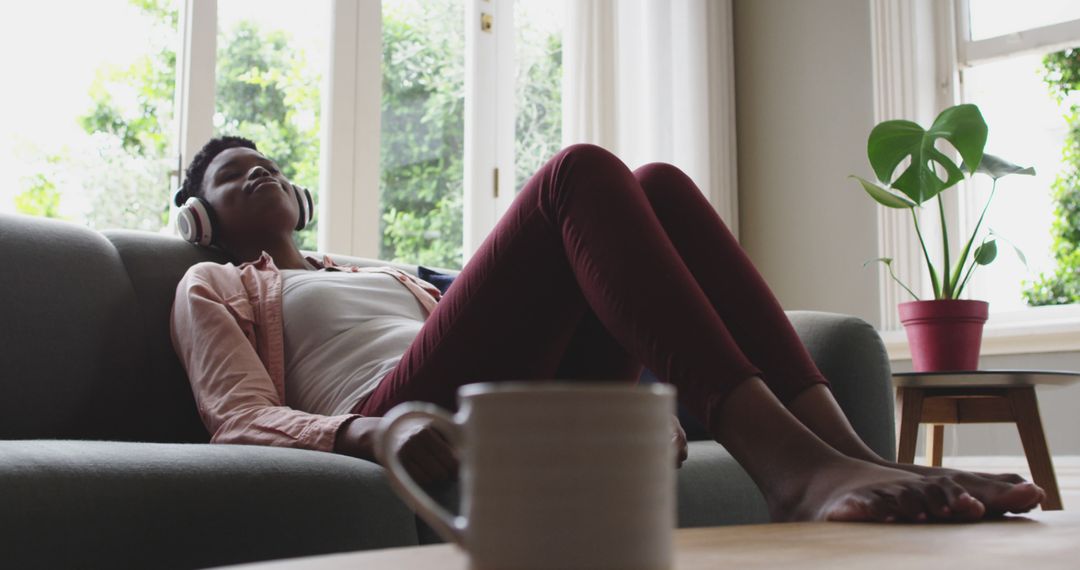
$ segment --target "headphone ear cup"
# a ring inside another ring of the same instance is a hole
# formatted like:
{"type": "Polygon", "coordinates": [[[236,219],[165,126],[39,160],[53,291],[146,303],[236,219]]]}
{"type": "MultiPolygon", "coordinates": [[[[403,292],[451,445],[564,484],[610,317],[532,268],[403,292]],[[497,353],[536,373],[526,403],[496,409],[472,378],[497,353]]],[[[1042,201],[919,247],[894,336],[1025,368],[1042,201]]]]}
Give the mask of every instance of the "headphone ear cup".
{"type": "Polygon", "coordinates": [[[180,208],[177,213],[176,223],[178,232],[184,239],[192,243],[204,246],[208,246],[214,243],[214,227],[212,207],[202,197],[194,196],[189,198],[180,208]]]}
{"type": "Polygon", "coordinates": [[[298,231],[303,229],[310,224],[314,216],[313,199],[309,190],[292,184],[299,208],[298,220],[295,229],[298,231]]]}

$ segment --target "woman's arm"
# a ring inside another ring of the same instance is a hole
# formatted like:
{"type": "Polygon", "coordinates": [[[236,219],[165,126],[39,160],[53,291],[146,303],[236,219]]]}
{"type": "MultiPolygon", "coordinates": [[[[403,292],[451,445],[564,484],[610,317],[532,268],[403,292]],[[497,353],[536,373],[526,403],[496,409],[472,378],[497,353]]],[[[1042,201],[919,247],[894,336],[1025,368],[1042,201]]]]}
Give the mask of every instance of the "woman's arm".
{"type": "Polygon", "coordinates": [[[335,438],[334,451],[338,453],[372,461],[376,461],[376,455],[374,449],[374,443],[377,426],[380,418],[368,417],[360,417],[346,421],[338,431],[335,438]]]}
{"type": "MultiPolygon", "coordinates": [[[[426,422],[417,421],[398,431],[397,437],[391,444],[409,473],[421,485],[455,478],[458,470],[458,462],[451,445],[443,436],[426,422]]],[[[375,444],[380,418],[374,417],[359,417],[347,421],[337,435],[334,448],[336,452],[377,462],[375,444]]]]}

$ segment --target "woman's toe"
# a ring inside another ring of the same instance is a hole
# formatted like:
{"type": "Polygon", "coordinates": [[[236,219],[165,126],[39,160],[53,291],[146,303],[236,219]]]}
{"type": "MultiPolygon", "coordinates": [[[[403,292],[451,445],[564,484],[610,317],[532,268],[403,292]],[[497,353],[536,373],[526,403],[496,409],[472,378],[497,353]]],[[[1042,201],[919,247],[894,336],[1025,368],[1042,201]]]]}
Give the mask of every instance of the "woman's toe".
{"type": "Polygon", "coordinates": [[[907,522],[923,522],[927,520],[928,500],[921,485],[917,481],[903,485],[896,491],[896,495],[900,510],[900,514],[907,522]]]}

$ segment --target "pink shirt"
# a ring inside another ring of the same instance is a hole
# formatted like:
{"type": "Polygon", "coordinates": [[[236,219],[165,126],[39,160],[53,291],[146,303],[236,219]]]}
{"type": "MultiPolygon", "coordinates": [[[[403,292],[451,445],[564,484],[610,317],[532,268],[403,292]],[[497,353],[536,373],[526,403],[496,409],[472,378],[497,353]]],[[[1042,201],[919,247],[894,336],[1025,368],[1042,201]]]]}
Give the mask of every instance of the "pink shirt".
{"type": "MultiPolygon", "coordinates": [[[[281,298],[282,278],[270,255],[264,251],[257,260],[236,265],[205,262],[192,266],[178,284],[170,318],[170,333],[173,345],[191,383],[199,413],[214,442],[295,447],[333,452],[337,431],[357,414],[327,416],[305,412],[285,406],[284,375],[284,347],[281,298]]],[[[307,260],[317,267],[332,271],[379,272],[391,274],[412,292],[430,315],[440,297],[439,291],[432,285],[396,268],[390,267],[363,268],[351,265],[337,265],[325,254],[321,263],[308,255],[307,260]]]]}

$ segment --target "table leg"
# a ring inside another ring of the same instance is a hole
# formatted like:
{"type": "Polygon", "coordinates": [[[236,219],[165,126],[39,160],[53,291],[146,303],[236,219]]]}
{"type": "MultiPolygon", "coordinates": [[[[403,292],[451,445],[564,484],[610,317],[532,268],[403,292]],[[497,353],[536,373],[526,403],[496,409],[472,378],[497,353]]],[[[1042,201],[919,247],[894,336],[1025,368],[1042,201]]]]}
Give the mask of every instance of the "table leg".
{"type": "Polygon", "coordinates": [[[943,449],[944,425],[940,424],[927,424],[927,431],[926,454],[927,464],[932,466],[939,467],[942,465],[943,455],[943,449]]]}
{"type": "Polygon", "coordinates": [[[919,388],[897,388],[897,402],[900,413],[900,422],[898,442],[898,453],[897,462],[902,463],[914,463],[919,423],[921,419],[924,396],[924,391],[919,388]]]}
{"type": "Polygon", "coordinates": [[[1034,387],[1009,389],[1009,398],[1016,424],[1034,482],[1045,490],[1046,498],[1042,504],[1043,510],[1062,510],[1063,507],[1057,483],[1040,416],[1034,387]]]}

